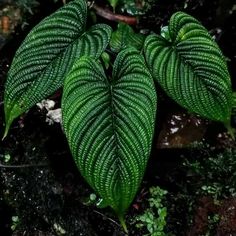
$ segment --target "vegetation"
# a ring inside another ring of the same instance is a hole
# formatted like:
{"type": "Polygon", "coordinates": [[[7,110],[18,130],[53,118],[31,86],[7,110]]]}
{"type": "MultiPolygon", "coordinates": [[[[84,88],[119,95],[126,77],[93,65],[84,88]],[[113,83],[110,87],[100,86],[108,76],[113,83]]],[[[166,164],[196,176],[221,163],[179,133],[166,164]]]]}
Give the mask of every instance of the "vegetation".
{"type": "Polygon", "coordinates": [[[229,149],[215,155],[211,152],[203,151],[201,157],[197,159],[187,159],[183,162],[186,169],[194,178],[198,179],[200,186],[197,187],[196,192],[197,194],[202,195],[200,194],[208,195],[212,196],[215,200],[219,200],[228,197],[232,197],[236,196],[236,149],[229,149]]]}
{"type": "MultiPolygon", "coordinates": [[[[90,185],[103,200],[100,207],[111,206],[117,215],[126,231],[124,217],[139,188],[148,161],[153,136],[158,96],[155,90],[154,81],[158,83],[171,98],[189,111],[210,119],[222,122],[229,127],[232,104],[232,95],[230,79],[225,60],[219,48],[203,26],[191,16],[182,12],[177,12],[171,17],[169,27],[160,35],[151,35],[146,38],[145,42],[126,26],[118,26],[120,31],[112,34],[112,30],[110,26],[103,24],[94,25],[90,29],[86,29],[87,13],[87,5],[85,1],[79,0],[74,0],[41,22],[31,31],[17,51],[9,72],[5,87],[4,103],[6,126],[5,137],[13,121],[23,113],[27,111],[38,102],[56,92],[59,88],[63,87],[62,105],[63,125],[71,151],[79,170],[90,185]],[[110,62],[113,66],[111,77],[109,69],[103,70],[104,53],[112,37],[111,45],[117,53],[115,60],[110,62]],[[128,42],[123,40],[121,28],[133,36],[128,42]],[[99,60],[103,54],[103,61],[99,60]]],[[[158,227],[164,227],[165,211],[159,212],[158,227]]],[[[159,201],[149,201],[153,207],[161,206],[159,201]]]]}
{"type": "Polygon", "coordinates": [[[159,187],[151,187],[149,191],[150,192],[150,196],[148,199],[149,205],[143,214],[139,216],[137,216],[136,221],[139,222],[135,225],[139,228],[144,228],[144,226],[149,233],[144,235],[159,236],[165,236],[166,234],[164,229],[165,229],[166,224],[167,208],[163,205],[163,200],[165,200],[165,196],[167,193],[167,191],[163,190],[159,187]]]}

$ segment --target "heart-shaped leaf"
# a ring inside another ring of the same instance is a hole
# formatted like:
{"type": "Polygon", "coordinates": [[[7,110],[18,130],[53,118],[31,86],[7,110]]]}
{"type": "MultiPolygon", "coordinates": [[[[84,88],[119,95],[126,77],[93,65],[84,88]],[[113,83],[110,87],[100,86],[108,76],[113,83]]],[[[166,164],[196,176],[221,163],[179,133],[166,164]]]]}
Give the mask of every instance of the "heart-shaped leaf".
{"type": "Polygon", "coordinates": [[[156,81],[158,81],[167,94],[178,103],[190,111],[210,119],[227,123],[229,122],[231,110],[231,103],[232,95],[230,78],[225,60],[219,48],[207,31],[196,19],[182,12],[177,12],[171,17],[169,27],[169,33],[165,34],[167,37],[152,35],[148,37],[145,42],[145,54],[146,60],[156,81]]]}
{"type": "Polygon", "coordinates": [[[154,129],[154,125],[156,109],[156,93],[152,78],[145,65],[142,56],[134,49],[127,49],[119,54],[114,64],[113,75],[112,79],[108,79],[103,71],[102,66],[89,57],[82,58],[75,63],[65,82],[62,102],[63,124],[64,128],[71,150],[72,154],[79,169],[82,174],[88,182],[107,204],[113,208],[122,221],[125,212],[132,201],[137,191],[143,176],[149,156],[154,129]]]}
{"type": "Polygon", "coordinates": [[[52,94],[63,85],[64,79],[76,59],[84,55],[89,55],[98,58],[105,49],[109,41],[111,33],[111,28],[106,25],[96,25],[84,34],[87,14],[87,6],[85,0],[75,0],[60,9],[56,12],[39,23],[28,35],[16,53],[8,75],[5,87],[5,93],[4,100],[6,124],[6,134],[13,120],[41,100],[52,94]]]}

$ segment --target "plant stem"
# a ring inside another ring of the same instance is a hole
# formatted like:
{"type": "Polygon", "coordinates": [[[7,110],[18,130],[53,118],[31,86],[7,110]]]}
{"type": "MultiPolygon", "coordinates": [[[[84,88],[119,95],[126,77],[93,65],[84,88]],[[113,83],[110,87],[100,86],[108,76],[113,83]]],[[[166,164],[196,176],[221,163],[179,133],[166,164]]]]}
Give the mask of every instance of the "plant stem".
{"type": "Polygon", "coordinates": [[[31,164],[17,165],[5,165],[0,163],[0,168],[7,168],[12,169],[19,168],[23,168],[38,167],[45,167],[49,165],[47,163],[35,164],[31,164]]]}
{"type": "Polygon", "coordinates": [[[118,215],[119,220],[121,224],[121,225],[123,228],[126,234],[128,234],[128,231],[125,220],[123,216],[118,215]]]}
{"type": "Polygon", "coordinates": [[[235,129],[231,126],[230,119],[228,120],[224,123],[224,125],[232,139],[235,140],[235,129]]]}
{"type": "Polygon", "coordinates": [[[112,21],[123,22],[130,25],[136,25],[137,23],[137,18],[135,17],[127,16],[119,14],[116,14],[109,10],[105,8],[101,7],[94,3],[89,3],[91,6],[96,12],[96,14],[104,18],[112,21]]]}
{"type": "Polygon", "coordinates": [[[103,217],[107,219],[113,223],[118,226],[120,226],[117,222],[109,217],[108,217],[102,213],[98,211],[94,210],[94,212],[103,217]]]}

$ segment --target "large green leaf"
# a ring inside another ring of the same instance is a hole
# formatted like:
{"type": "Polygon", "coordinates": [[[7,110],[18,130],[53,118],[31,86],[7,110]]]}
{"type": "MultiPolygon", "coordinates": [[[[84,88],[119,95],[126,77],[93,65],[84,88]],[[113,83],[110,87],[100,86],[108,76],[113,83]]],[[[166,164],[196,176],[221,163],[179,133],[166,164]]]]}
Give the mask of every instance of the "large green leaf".
{"type": "Polygon", "coordinates": [[[169,33],[165,34],[170,36],[165,38],[161,36],[152,35],[147,38],[145,42],[145,57],[154,77],[160,84],[167,94],[178,103],[187,109],[191,112],[197,113],[207,118],[228,123],[230,118],[231,102],[231,85],[230,78],[225,60],[219,48],[207,31],[196,19],[182,12],[177,12],[171,17],[169,27],[169,33]]]}
{"type": "Polygon", "coordinates": [[[113,75],[112,79],[107,79],[102,67],[92,59],[87,57],[83,57],[76,62],[68,76],[65,82],[62,101],[63,125],[73,156],[79,169],[84,177],[97,193],[102,197],[106,204],[112,207],[121,219],[132,201],[136,193],[142,179],[149,155],[153,136],[155,115],[156,111],[156,93],[152,78],[145,65],[142,56],[134,49],[127,49],[119,54],[114,64],[113,75]]]}
{"type": "Polygon", "coordinates": [[[79,57],[85,55],[89,55],[98,58],[105,49],[109,41],[111,33],[111,28],[106,25],[96,25],[84,34],[87,14],[87,6],[85,0],[75,0],[60,9],[56,12],[39,23],[28,35],[16,53],[8,75],[5,87],[5,94],[4,99],[6,123],[6,132],[7,132],[13,120],[38,102],[42,99],[50,95],[63,85],[65,76],[71,68],[75,60],[79,57]]]}
{"type": "Polygon", "coordinates": [[[128,47],[133,47],[139,50],[141,50],[143,46],[145,38],[145,36],[144,35],[139,33],[135,33],[133,29],[128,25],[124,23],[119,23],[117,27],[117,30],[112,33],[110,44],[111,49],[115,52],[118,52],[128,47]]]}

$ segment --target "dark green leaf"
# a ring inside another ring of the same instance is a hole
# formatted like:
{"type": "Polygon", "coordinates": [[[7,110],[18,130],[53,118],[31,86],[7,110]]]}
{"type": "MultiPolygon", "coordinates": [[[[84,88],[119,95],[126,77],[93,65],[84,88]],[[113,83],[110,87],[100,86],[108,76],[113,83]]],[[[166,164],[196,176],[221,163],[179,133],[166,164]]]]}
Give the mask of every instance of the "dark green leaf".
{"type": "Polygon", "coordinates": [[[94,25],[88,32],[84,33],[87,13],[87,6],[85,0],[75,0],[63,7],[56,12],[39,23],[28,35],[16,53],[8,75],[5,87],[5,95],[4,100],[6,124],[6,132],[7,132],[13,120],[38,102],[42,99],[50,95],[62,86],[66,75],[71,68],[75,60],[81,56],[86,55],[90,55],[98,58],[106,47],[109,41],[111,33],[111,28],[106,25],[94,25]]]}
{"type": "Polygon", "coordinates": [[[146,59],[154,77],[160,84],[167,94],[178,103],[190,111],[210,119],[229,123],[231,106],[231,97],[232,95],[230,78],[225,60],[219,48],[207,31],[196,19],[182,12],[177,12],[170,18],[169,33],[167,38],[155,35],[149,36],[145,42],[145,53],[146,59]]]}
{"type": "Polygon", "coordinates": [[[64,129],[71,149],[72,154],[80,171],[87,181],[108,205],[112,207],[121,219],[132,201],[137,191],[143,176],[149,156],[154,129],[154,125],[156,109],[156,93],[152,78],[147,69],[142,58],[134,48],[120,52],[114,64],[113,78],[108,80],[100,64],[88,57],[83,57],[76,62],[66,79],[63,94],[62,104],[63,122],[64,129]]]}

